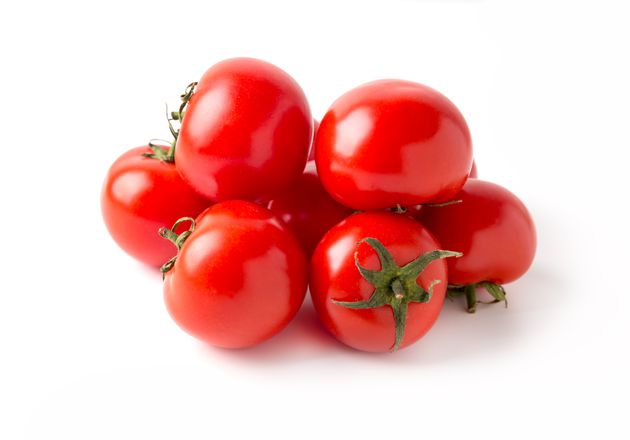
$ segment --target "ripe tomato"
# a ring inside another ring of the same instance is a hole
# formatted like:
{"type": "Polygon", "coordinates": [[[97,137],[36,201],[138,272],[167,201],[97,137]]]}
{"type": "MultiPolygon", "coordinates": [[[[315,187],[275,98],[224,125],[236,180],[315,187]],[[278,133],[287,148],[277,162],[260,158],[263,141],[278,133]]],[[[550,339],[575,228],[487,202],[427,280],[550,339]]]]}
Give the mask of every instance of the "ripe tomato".
{"type": "Polygon", "coordinates": [[[168,311],[178,325],[192,335],[212,345],[229,348],[239,348],[255,345],[273,336],[286,326],[296,313],[305,298],[307,280],[305,255],[292,233],[267,209],[251,202],[239,201],[228,201],[214,205],[199,216],[193,231],[184,236],[175,234],[168,230],[162,231],[163,236],[175,242],[180,250],[174,262],[170,262],[162,269],[165,273],[164,295],[168,311]]]}
{"type": "Polygon", "coordinates": [[[373,352],[394,350],[408,346],[423,336],[435,322],[443,304],[447,281],[446,263],[439,258],[459,255],[446,251],[438,251],[440,245],[420,223],[405,215],[383,212],[366,212],[351,216],[331,229],[318,244],[311,261],[310,290],[316,310],[324,326],[340,341],[356,349],[373,352]]]}
{"type": "Polygon", "coordinates": [[[317,134],[315,151],[318,172],[324,186],[332,196],[344,205],[357,209],[386,209],[397,205],[408,206],[445,201],[459,191],[467,179],[472,163],[472,148],[470,134],[465,120],[453,103],[440,93],[424,85],[402,80],[381,80],[362,85],[341,96],[329,109],[322,120],[317,134]]]}
{"type": "Polygon", "coordinates": [[[273,65],[259,60],[246,58],[236,58],[223,61],[209,68],[198,83],[189,101],[179,133],[175,155],[176,166],[183,178],[202,194],[216,201],[232,199],[267,200],[288,187],[297,179],[304,169],[311,141],[313,123],[307,99],[298,84],[285,72],[273,65]]]}
{"type": "Polygon", "coordinates": [[[272,200],[269,204],[269,209],[289,227],[300,241],[307,256],[311,255],[317,244],[327,231],[342,220],[352,214],[353,210],[340,204],[330,197],[321,184],[316,172],[315,163],[312,161],[307,163],[305,171],[298,181],[289,189],[272,200]]]}
{"type": "Polygon", "coordinates": [[[499,185],[476,179],[469,179],[463,189],[452,198],[462,202],[440,207],[423,206],[413,215],[433,233],[443,246],[463,253],[463,258],[448,260],[450,290],[453,295],[466,295],[469,311],[474,312],[477,301],[475,295],[475,287],[484,287],[497,301],[505,299],[505,293],[501,285],[516,280],[528,270],[534,258],[536,247],[536,234],[533,220],[524,204],[513,194],[499,185]]]}
{"type": "Polygon", "coordinates": [[[311,145],[309,152],[308,160],[309,162],[315,160],[315,141],[317,133],[319,126],[320,125],[318,121],[314,119],[313,122],[313,135],[311,145]]]}
{"type": "Polygon", "coordinates": [[[123,250],[136,259],[150,265],[158,267],[176,254],[176,250],[167,242],[159,237],[157,232],[160,227],[170,226],[179,218],[186,215],[197,215],[212,203],[198,194],[182,180],[173,164],[143,156],[154,153],[150,148],[146,146],[129,150],[117,159],[110,168],[104,182],[101,197],[102,214],[106,225],[112,237],[123,250]]]}

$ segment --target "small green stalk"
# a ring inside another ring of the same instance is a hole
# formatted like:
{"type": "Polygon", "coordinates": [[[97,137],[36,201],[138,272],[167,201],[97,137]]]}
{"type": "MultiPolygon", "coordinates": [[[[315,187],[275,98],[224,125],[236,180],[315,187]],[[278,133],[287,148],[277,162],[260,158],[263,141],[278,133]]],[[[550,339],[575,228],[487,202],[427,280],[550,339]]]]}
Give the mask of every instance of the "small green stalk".
{"type": "Polygon", "coordinates": [[[408,304],[412,302],[425,303],[429,301],[433,293],[433,287],[442,280],[433,280],[426,291],[417,284],[417,278],[432,261],[449,257],[458,257],[463,254],[457,252],[438,250],[428,252],[420,256],[411,262],[401,267],[397,265],[389,251],[379,240],[370,237],[362,240],[357,244],[365,242],[372,247],[377,254],[381,264],[381,271],[368,270],[358,262],[358,251],[354,255],[356,267],[362,276],[376,288],[369,300],[352,302],[339,301],[333,300],[335,304],[352,309],[367,309],[390,306],[392,310],[395,324],[395,341],[390,351],[396,351],[403,341],[408,311],[408,304]]]}
{"type": "Polygon", "coordinates": [[[508,305],[505,289],[499,284],[486,281],[465,285],[449,285],[447,291],[447,297],[451,300],[460,296],[464,296],[466,300],[466,310],[470,313],[476,313],[477,304],[492,304],[500,302],[504,302],[506,309],[508,305]],[[492,301],[478,301],[476,293],[477,288],[483,288],[493,297],[492,301]]]}
{"type": "Polygon", "coordinates": [[[144,157],[159,160],[168,163],[174,163],[175,149],[176,141],[174,140],[169,145],[168,141],[163,140],[159,139],[152,139],[148,144],[149,148],[153,151],[151,153],[147,152],[142,154],[144,157]]]}
{"type": "MultiPolygon", "coordinates": [[[[178,251],[180,250],[185,242],[195,229],[196,225],[195,219],[188,217],[183,217],[176,221],[171,229],[163,227],[158,230],[158,233],[161,237],[170,241],[177,247],[178,251]],[[185,222],[190,222],[190,225],[188,229],[180,234],[175,233],[178,226],[185,222]]],[[[160,269],[164,279],[166,273],[171,270],[177,259],[177,255],[163,265],[160,269]]]]}
{"type": "Polygon", "coordinates": [[[197,82],[194,82],[189,84],[184,92],[180,97],[181,103],[178,110],[179,111],[169,112],[168,105],[166,105],[166,117],[170,133],[173,137],[173,141],[168,141],[156,139],[149,142],[149,148],[153,151],[151,152],[143,153],[143,156],[149,158],[159,160],[168,163],[174,163],[176,145],[179,134],[179,129],[176,129],[173,125],[173,121],[178,121],[180,124],[184,117],[186,108],[194,93],[197,82]]]}

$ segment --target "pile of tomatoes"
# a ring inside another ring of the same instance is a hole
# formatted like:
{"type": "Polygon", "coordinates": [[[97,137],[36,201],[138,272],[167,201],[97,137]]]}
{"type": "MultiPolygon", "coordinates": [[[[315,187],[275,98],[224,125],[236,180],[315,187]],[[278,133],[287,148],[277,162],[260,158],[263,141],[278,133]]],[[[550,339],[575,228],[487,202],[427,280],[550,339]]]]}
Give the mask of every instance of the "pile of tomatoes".
{"type": "Polygon", "coordinates": [[[358,87],[337,98],[319,123],[313,120],[307,99],[296,81],[276,66],[258,59],[228,59],[209,68],[200,80],[187,86],[178,109],[167,114],[173,141],[154,141],[125,153],[114,162],[107,175],[101,197],[103,217],[111,235],[125,252],[151,266],[162,267],[165,304],[176,323],[190,334],[213,345],[232,348],[250,347],[275,335],[291,321],[302,304],[308,288],[321,323],[338,341],[364,351],[395,351],[419,340],[435,323],[445,298],[465,297],[467,311],[474,312],[478,303],[477,291],[485,291],[491,302],[507,302],[503,286],[525,274],[535,256],[536,230],[526,207],[515,195],[499,185],[477,179],[470,134],[465,120],[455,105],[438,91],[417,83],[400,80],[379,80],[358,87]]]}

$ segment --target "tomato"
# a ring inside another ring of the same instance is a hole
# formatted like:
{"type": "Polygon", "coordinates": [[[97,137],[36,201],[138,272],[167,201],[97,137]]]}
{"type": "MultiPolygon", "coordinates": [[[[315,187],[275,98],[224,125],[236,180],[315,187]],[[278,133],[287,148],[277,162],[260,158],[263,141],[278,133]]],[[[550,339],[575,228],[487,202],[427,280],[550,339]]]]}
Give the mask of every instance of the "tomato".
{"type": "Polygon", "coordinates": [[[352,214],[353,210],[340,204],[330,197],[321,184],[316,172],[315,163],[311,161],[307,165],[304,173],[292,188],[273,199],[269,204],[269,209],[277,215],[294,233],[304,248],[306,255],[310,256],[320,240],[328,230],[345,218],[352,214]]]}
{"type": "Polygon", "coordinates": [[[188,105],[179,133],[175,155],[176,166],[184,179],[203,195],[216,201],[232,199],[267,200],[290,186],[301,175],[306,162],[311,141],[313,123],[308,102],[301,88],[288,74],[270,63],[246,57],[224,60],[208,69],[196,86],[188,105]]]}
{"type": "Polygon", "coordinates": [[[319,126],[320,125],[318,121],[314,119],[313,122],[313,136],[308,158],[308,161],[312,161],[315,160],[315,142],[316,136],[319,126]]]}
{"type": "Polygon", "coordinates": [[[431,327],[437,318],[443,304],[447,282],[447,267],[442,258],[459,254],[439,250],[440,246],[428,230],[419,223],[406,215],[374,211],[352,215],[331,229],[318,244],[311,261],[310,290],[315,308],[324,326],[340,341],[356,349],[374,352],[394,350],[408,346],[422,337],[431,327]]]}
{"type": "Polygon", "coordinates": [[[170,226],[179,218],[186,215],[197,215],[212,203],[198,194],[182,180],[173,164],[143,156],[154,153],[151,148],[145,146],[129,150],[116,160],[107,173],[101,195],[101,205],[103,218],[111,236],[123,250],[136,259],[146,264],[158,267],[177,253],[169,243],[159,237],[157,232],[160,227],[170,226]]]}
{"type": "Polygon", "coordinates": [[[300,245],[292,234],[268,209],[247,201],[227,201],[212,206],[198,217],[192,231],[178,235],[169,230],[163,230],[161,235],[176,243],[180,249],[177,257],[162,268],[165,274],[164,295],[168,311],[178,325],[192,335],[212,345],[229,348],[240,348],[255,345],[273,336],[286,326],[294,316],[302,303],[306,292],[307,276],[306,260],[300,245]]]}
{"type": "Polygon", "coordinates": [[[465,120],[453,103],[440,93],[424,85],[402,80],[380,80],[360,86],[346,93],[334,102],[322,120],[317,134],[315,152],[318,172],[324,186],[332,196],[342,204],[357,209],[386,209],[397,205],[408,206],[445,201],[459,191],[467,179],[472,163],[472,148],[470,134],[465,120]]]}
{"type": "Polygon", "coordinates": [[[533,220],[525,205],[513,194],[506,189],[496,184],[476,179],[469,179],[463,189],[452,198],[462,202],[440,207],[423,206],[414,216],[428,228],[446,248],[464,253],[462,258],[448,260],[450,282],[452,295],[466,295],[469,311],[474,312],[476,304],[475,288],[484,287],[497,301],[505,300],[505,293],[501,285],[516,280],[528,270],[534,258],[536,247],[536,233],[533,220]]]}

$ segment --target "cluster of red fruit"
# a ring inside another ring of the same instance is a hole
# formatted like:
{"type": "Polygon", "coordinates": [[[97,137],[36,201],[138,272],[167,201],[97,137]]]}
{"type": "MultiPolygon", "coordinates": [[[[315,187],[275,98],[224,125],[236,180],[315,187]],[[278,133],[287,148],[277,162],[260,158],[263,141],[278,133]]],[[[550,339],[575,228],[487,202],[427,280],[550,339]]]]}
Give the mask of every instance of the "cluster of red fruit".
{"type": "Polygon", "coordinates": [[[199,81],[188,86],[176,111],[167,112],[173,142],[155,141],[125,153],[109,168],[101,198],[104,220],[113,238],[126,252],[146,264],[162,267],[166,307],[175,321],[190,334],[213,345],[234,348],[252,346],[273,336],[288,324],[302,305],[308,286],[321,323],[340,341],[359,350],[384,351],[405,347],[421,338],[436,321],[445,298],[465,297],[468,311],[476,310],[478,290],[486,291],[491,302],[507,301],[502,285],[523,276],[533,260],[536,244],[535,226],[524,204],[510,192],[495,184],[476,179],[470,135],[466,122],[454,104],[437,91],[420,84],[399,80],[378,80],[353,89],[334,102],[318,125],[312,118],[307,100],[299,85],[284,71],[259,59],[229,59],[212,66],[199,81]]]}

